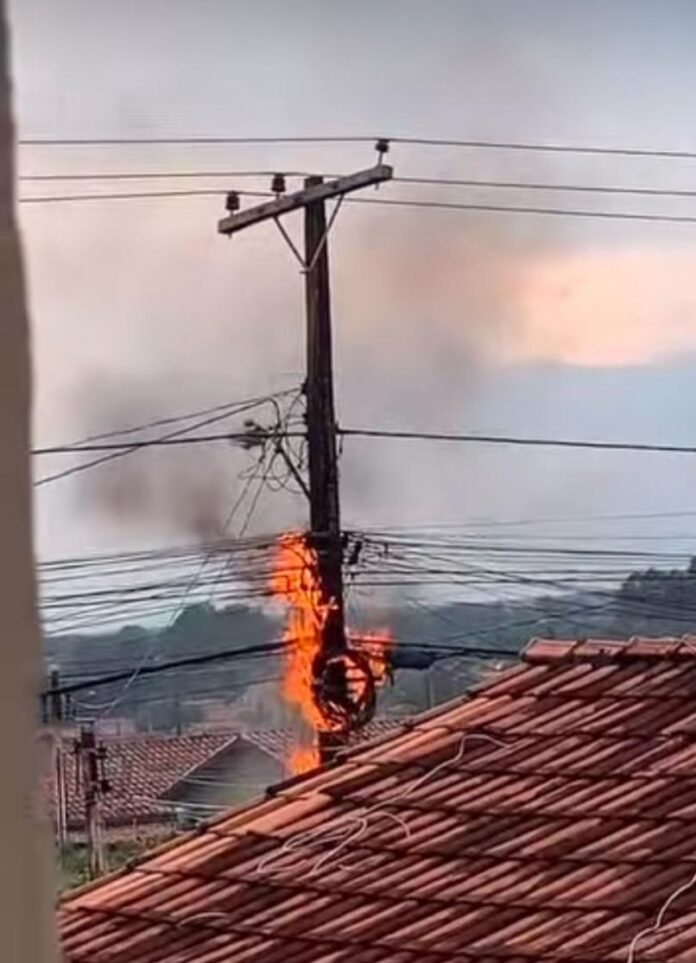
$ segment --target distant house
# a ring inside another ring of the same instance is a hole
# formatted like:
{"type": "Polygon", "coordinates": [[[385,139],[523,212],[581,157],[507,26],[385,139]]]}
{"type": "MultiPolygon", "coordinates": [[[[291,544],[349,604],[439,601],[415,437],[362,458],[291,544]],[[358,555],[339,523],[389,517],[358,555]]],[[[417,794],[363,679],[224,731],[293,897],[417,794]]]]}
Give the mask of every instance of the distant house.
{"type": "MultiPolygon", "coordinates": [[[[242,804],[263,795],[267,788],[289,776],[287,763],[292,747],[291,733],[281,730],[235,732],[227,731],[174,735],[153,735],[129,737],[100,736],[98,740],[106,750],[102,771],[109,787],[101,799],[101,821],[107,840],[117,840],[141,836],[149,838],[167,835],[180,826],[213,814],[219,809],[242,804]]],[[[47,789],[49,805],[59,841],[82,842],[85,834],[85,811],[83,786],[75,749],[75,738],[62,734],[53,739],[47,789]]],[[[389,721],[377,721],[368,726],[357,738],[355,742],[373,738],[397,724],[389,721]]]]}
{"type": "MultiPolygon", "coordinates": [[[[240,732],[231,736],[225,744],[207,758],[184,773],[160,795],[160,800],[174,806],[179,818],[195,819],[212,815],[218,810],[241,805],[262,796],[268,788],[292,775],[287,765],[294,745],[289,731],[274,729],[240,732]]],[[[352,746],[368,741],[392,730],[401,723],[397,720],[375,720],[353,737],[352,746]]]]}
{"type": "Polygon", "coordinates": [[[466,696],[419,716],[380,739],[348,751],[339,764],[287,782],[265,800],[215,819],[108,878],[66,897],[59,908],[64,963],[401,963],[694,963],[696,953],[696,640],[636,640],[627,643],[535,641],[518,664],[466,696]]]}
{"type": "MultiPolygon", "coordinates": [[[[220,732],[167,736],[142,736],[123,738],[103,737],[98,740],[107,749],[102,772],[110,788],[103,796],[101,806],[102,825],[108,839],[128,838],[142,834],[149,837],[168,834],[176,823],[176,813],[160,801],[161,794],[184,774],[211,756],[230,740],[231,732],[220,732]]],[[[50,810],[59,840],[82,841],[85,830],[85,812],[83,784],[75,750],[75,739],[62,734],[53,740],[47,790],[50,810]]]]}

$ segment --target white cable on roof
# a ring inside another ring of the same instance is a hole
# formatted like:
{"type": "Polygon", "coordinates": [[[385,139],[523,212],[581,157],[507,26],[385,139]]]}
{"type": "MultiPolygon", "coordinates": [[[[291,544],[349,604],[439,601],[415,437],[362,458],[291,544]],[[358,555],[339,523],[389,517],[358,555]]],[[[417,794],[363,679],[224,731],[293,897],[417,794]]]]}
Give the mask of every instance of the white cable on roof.
{"type": "MultiPolygon", "coordinates": [[[[508,747],[508,743],[484,733],[465,733],[461,739],[455,755],[444,760],[432,769],[426,772],[407,787],[385,801],[381,801],[354,814],[345,816],[329,829],[316,829],[298,833],[288,838],[279,849],[268,854],[259,861],[255,872],[261,874],[268,871],[270,867],[288,853],[308,851],[325,844],[336,844],[317,858],[307,874],[311,876],[315,875],[328,864],[336,862],[337,857],[366,834],[372,817],[388,818],[398,823],[408,838],[410,834],[408,826],[402,817],[388,811],[386,807],[407,797],[431,779],[440,771],[461,761],[468,741],[474,739],[484,740],[498,747],[508,747]]],[[[282,866],[275,872],[283,872],[282,866]]]]}
{"type": "Polygon", "coordinates": [[[675,901],[684,893],[696,885],[696,871],[691,878],[685,883],[680,886],[670,894],[661,907],[652,925],[641,930],[634,936],[629,947],[627,958],[627,963],[634,963],[636,951],[639,944],[642,939],[651,934],[657,933],[664,926],[664,919],[668,911],[675,901]]]}

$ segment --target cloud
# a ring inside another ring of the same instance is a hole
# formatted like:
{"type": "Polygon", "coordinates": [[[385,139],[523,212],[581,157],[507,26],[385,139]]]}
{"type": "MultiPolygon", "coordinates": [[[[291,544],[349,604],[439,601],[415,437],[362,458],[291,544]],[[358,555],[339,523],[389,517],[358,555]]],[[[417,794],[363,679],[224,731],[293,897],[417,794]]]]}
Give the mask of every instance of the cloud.
{"type": "Polygon", "coordinates": [[[696,348],[696,245],[652,245],[624,240],[604,246],[573,244],[544,224],[536,235],[529,224],[524,232],[509,229],[509,221],[473,219],[434,225],[432,215],[425,219],[404,221],[398,234],[382,225],[355,267],[345,296],[357,302],[351,334],[366,344],[370,339],[383,348],[387,341],[392,345],[391,360],[398,367],[406,354],[423,372],[430,362],[445,367],[469,362],[515,364],[541,361],[590,366],[650,364],[696,348]]]}
{"type": "Polygon", "coordinates": [[[527,262],[517,293],[521,322],[511,353],[513,360],[550,360],[583,365],[618,365],[645,364],[694,349],[696,345],[696,250],[656,250],[638,245],[614,250],[592,251],[538,257],[527,262]]]}

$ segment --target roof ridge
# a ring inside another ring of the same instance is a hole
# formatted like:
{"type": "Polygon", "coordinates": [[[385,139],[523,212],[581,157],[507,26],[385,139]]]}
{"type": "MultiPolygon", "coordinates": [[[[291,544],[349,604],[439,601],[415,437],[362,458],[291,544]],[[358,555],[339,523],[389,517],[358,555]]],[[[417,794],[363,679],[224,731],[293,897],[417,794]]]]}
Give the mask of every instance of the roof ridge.
{"type": "Polygon", "coordinates": [[[531,640],[522,652],[522,661],[532,665],[554,665],[563,663],[614,664],[639,661],[653,661],[696,662],[696,637],[685,635],[680,638],[673,637],[651,638],[635,636],[627,640],[597,639],[587,639],[565,640],[536,638],[531,640]]]}
{"type": "Polygon", "coordinates": [[[161,800],[179,784],[183,781],[191,777],[198,770],[223,754],[240,739],[240,733],[233,733],[220,745],[211,751],[211,753],[202,760],[192,764],[182,773],[169,782],[158,794],[157,799],[161,800]]]}
{"type": "MultiPolygon", "coordinates": [[[[234,729],[207,731],[194,731],[178,733],[135,733],[124,735],[116,735],[108,733],[97,733],[97,739],[112,746],[123,745],[137,745],[171,743],[186,740],[198,740],[216,738],[230,738],[240,733],[234,729]]],[[[65,733],[57,733],[57,740],[63,742],[74,742],[76,736],[65,733]]],[[[52,729],[48,727],[41,731],[50,733],[52,729]]]]}

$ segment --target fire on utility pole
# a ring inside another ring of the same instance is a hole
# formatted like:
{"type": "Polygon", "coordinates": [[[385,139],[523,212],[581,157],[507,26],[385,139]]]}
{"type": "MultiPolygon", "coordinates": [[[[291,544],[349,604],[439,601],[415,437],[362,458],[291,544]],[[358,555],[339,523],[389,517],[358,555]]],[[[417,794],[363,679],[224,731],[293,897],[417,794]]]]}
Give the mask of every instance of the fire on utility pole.
{"type": "MultiPolygon", "coordinates": [[[[273,219],[301,266],[305,279],[307,356],[306,407],[310,516],[310,544],[316,556],[326,618],[322,626],[321,652],[314,670],[315,684],[334,690],[337,703],[347,686],[345,661],[339,658],[347,652],[343,594],[343,547],[341,530],[333,375],[331,310],[328,251],[328,235],[346,194],[391,179],[393,170],[381,161],[389,145],[383,140],[377,143],[379,162],[377,166],[351,175],[326,182],[319,176],[306,177],[303,190],[286,195],[284,177],[277,174],[273,179],[274,200],[246,210],[239,210],[239,196],[232,191],[227,198],[228,216],[219,222],[218,231],[228,236],[261,221],[273,219]],[[280,220],[281,215],[304,208],[304,258],[300,253],[280,220]],[[336,205],[327,223],[325,201],[336,197],[336,205]]],[[[346,742],[348,731],[319,732],[320,757],[323,763],[329,761],[337,749],[346,742]]]]}

